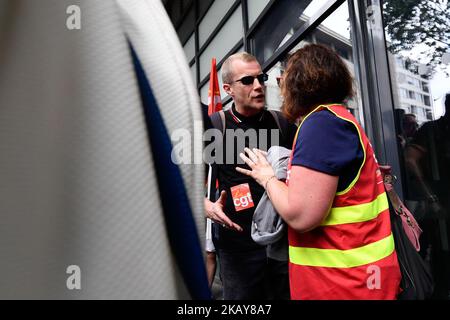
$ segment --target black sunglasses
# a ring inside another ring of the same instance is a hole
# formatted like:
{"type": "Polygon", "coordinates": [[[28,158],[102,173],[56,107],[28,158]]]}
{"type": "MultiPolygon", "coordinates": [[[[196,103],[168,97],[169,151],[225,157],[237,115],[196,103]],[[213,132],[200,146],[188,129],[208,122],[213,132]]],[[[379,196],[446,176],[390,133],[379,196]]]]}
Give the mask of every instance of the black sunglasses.
{"type": "Polygon", "coordinates": [[[260,74],[256,76],[247,76],[243,77],[240,79],[235,81],[235,82],[239,82],[239,81],[244,85],[250,85],[254,83],[254,79],[257,78],[260,84],[264,84],[264,82],[268,80],[268,75],[264,73],[265,74],[260,74]]]}

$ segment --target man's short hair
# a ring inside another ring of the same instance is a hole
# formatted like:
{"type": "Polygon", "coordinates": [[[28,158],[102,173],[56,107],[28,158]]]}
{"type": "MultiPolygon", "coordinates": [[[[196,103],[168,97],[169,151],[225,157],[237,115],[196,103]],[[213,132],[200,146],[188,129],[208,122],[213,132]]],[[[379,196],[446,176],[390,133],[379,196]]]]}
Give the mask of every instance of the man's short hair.
{"type": "Polygon", "coordinates": [[[231,84],[233,81],[233,77],[232,62],[235,60],[240,60],[246,62],[250,62],[257,61],[256,57],[246,52],[238,52],[228,57],[224,62],[221,69],[222,71],[222,79],[224,84],[231,84]]]}

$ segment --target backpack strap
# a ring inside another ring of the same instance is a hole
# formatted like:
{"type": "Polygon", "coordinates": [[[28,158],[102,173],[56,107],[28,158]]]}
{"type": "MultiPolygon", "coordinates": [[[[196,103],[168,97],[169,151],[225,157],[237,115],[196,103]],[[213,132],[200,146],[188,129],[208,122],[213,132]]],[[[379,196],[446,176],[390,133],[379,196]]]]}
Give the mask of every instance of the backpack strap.
{"type": "MultiPolygon", "coordinates": [[[[219,111],[214,113],[210,116],[213,127],[221,131],[223,136],[225,135],[226,122],[225,117],[225,112],[222,110],[219,111]]],[[[271,110],[267,110],[272,116],[276,123],[279,130],[280,130],[283,141],[286,137],[286,133],[288,125],[288,123],[285,119],[281,117],[281,115],[279,111],[271,110]]]]}
{"type": "Polygon", "coordinates": [[[270,113],[274,119],[277,125],[277,126],[281,133],[282,139],[285,140],[287,132],[288,122],[283,118],[281,118],[281,115],[279,111],[271,110],[266,110],[270,112],[270,113]]]}
{"type": "Polygon", "coordinates": [[[214,113],[210,116],[213,127],[221,131],[223,136],[225,133],[226,122],[225,119],[225,112],[222,110],[219,111],[214,113]]]}

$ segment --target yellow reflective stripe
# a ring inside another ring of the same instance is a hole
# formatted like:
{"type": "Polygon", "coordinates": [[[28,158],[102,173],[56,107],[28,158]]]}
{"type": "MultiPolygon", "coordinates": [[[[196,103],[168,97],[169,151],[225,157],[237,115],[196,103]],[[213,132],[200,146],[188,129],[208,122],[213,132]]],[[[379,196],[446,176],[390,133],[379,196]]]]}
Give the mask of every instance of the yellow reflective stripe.
{"type": "Polygon", "coordinates": [[[309,248],[289,246],[289,258],[291,263],[298,265],[318,267],[343,268],[348,268],[360,266],[376,262],[392,254],[395,248],[392,232],[389,236],[376,242],[357,248],[346,250],[309,248]]]}
{"type": "Polygon", "coordinates": [[[367,203],[352,206],[340,207],[331,208],[330,212],[325,220],[321,224],[321,226],[327,226],[362,222],[369,221],[375,218],[382,212],[389,208],[388,203],[387,197],[385,191],[374,200],[374,201],[367,203]]]}

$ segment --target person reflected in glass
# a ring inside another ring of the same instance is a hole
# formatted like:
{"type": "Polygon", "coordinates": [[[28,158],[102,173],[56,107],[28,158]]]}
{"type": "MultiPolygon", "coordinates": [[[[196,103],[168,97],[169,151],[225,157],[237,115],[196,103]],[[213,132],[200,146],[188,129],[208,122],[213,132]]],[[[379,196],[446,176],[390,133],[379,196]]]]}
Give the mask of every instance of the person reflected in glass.
{"type": "Polygon", "coordinates": [[[417,121],[417,118],[415,114],[410,113],[408,114],[404,114],[402,117],[402,132],[399,136],[400,143],[403,149],[404,148],[405,148],[407,144],[409,144],[417,132],[419,125],[417,121]]]}
{"type": "Polygon", "coordinates": [[[450,278],[448,274],[450,266],[449,237],[449,220],[450,180],[450,93],[445,96],[445,114],[438,119],[423,124],[405,150],[405,162],[407,170],[415,187],[414,192],[418,201],[416,208],[411,208],[425,232],[421,240],[422,253],[431,263],[434,272],[436,283],[435,296],[441,298],[450,298],[450,278]]]}

